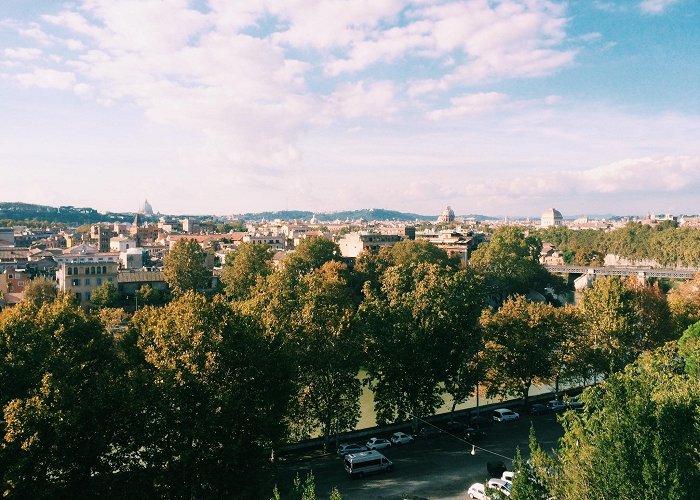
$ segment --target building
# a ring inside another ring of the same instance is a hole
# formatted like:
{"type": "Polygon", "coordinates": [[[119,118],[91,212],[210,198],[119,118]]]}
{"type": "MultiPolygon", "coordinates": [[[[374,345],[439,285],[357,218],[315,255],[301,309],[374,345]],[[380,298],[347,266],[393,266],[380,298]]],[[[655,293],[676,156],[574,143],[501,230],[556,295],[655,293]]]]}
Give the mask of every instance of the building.
{"type": "Polygon", "coordinates": [[[97,247],[100,252],[110,252],[110,240],[113,235],[113,232],[102,225],[98,224],[91,226],[91,233],[90,231],[91,240],[97,243],[97,247]]]}
{"type": "Polygon", "coordinates": [[[112,252],[117,252],[121,253],[133,248],[137,248],[136,239],[122,235],[114,237],[110,239],[109,250],[112,252]]]}
{"type": "Polygon", "coordinates": [[[153,216],[154,214],[153,210],[147,199],[146,199],[137,212],[146,216],[153,216]]]}
{"type": "Polygon", "coordinates": [[[541,227],[543,228],[561,226],[563,225],[563,218],[561,213],[557,209],[551,208],[544,211],[541,216],[541,227]]]}
{"type": "Polygon", "coordinates": [[[15,245],[15,241],[14,230],[13,228],[0,228],[0,246],[5,247],[11,247],[15,245]]]}
{"type": "Polygon", "coordinates": [[[144,251],[140,248],[130,248],[123,252],[120,252],[119,257],[122,269],[139,269],[143,268],[143,255],[144,251]]]}
{"type": "Polygon", "coordinates": [[[78,246],[68,249],[60,256],[54,257],[58,267],[56,274],[59,290],[73,294],[81,305],[88,305],[93,291],[104,283],[112,283],[117,287],[117,281],[119,262],[119,253],[101,253],[96,248],[83,244],[78,246]]]}
{"type": "Polygon", "coordinates": [[[24,292],[25,287],[30,278],[29,273],[24,269],[9,267],[4,269],[0,275],[0,292],[4,294],[11,293],[20,293],[24,292]]]}
{"type": "Polygon", "coordinates": [[[346,258],[357,258],[363,251],[367,250],[376,253],[382,248],[386,247],[390,248],[403,239],[398,235],[392,235],[364,232],[354,232],[346,235],[338,241],[338,243],[342,256],[346,258]]]}
{"type": "Polygon", "coordinates": [[[442,212],[440,216],[438,217],[437,222],[440,223],[449,223],[454,222],[455,218],[455,216],[454,212],[449,205],[442,212]]]}

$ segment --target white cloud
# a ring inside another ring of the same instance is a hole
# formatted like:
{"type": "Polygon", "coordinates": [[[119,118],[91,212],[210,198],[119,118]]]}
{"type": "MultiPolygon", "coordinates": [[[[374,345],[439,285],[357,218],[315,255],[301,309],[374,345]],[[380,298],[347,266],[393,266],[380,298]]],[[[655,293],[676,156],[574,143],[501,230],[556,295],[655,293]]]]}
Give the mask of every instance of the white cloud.
{"type": "Polygon", "coordinates": [[[393,83],[386,81],[367,84],[366,82],[361,81],[355,83],[342,85],[326,100],[327,106],[326,111],[332,116],[341,116],[348,119],[363,117],[375,117],[381,119],[387,119],[397,112],[399,108],[395,100],[395,89],[393,83]]]}
{"type": "Polygon", "coordinates": [[[36,69],[31,72],[26,73],[22,73],[15,75],[15,79],[21,84],[25,86],[31,86],[48,89],[65,90],[71,89],[75,83],[76,79],[74,74],[70,72],[60,71],[48,69],[36,69]]]}
{"type": "Polygon", "coordinates": [[[429,120],[435,121],[469,115],[474,116],[501,108],[510,100],[506,94],[494,92],[460,95],[451,99],[449,108],[439,109],[429,112],[426,115],[429,120]]]}
{"type": "Polygon", "coordinates": [[[24,61],[37,59],[42,55],[42,51],[36,48],[22,47],[15,48],[8,48],[3,50],[3,54],[6,58],[10,59],[19,60],[24,60],[24,61]]]}
{"type": "Polygon", "coordinates": [[[681,0],[644,0],[640,2],[640,7],[643,12],[654,14],[658,14],[662,13],[669,7],[679,2],[681,0]]]}

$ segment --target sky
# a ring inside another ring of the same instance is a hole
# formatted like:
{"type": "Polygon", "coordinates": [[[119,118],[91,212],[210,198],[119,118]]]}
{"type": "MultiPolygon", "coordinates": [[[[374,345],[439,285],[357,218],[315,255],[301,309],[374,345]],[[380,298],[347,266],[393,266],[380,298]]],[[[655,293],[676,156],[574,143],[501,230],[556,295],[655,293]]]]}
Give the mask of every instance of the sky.
{"type": "Polygon", "coordinates": [[[448,204],[459,214],[538,215],[551,206],[565,214],[700,214],[700,1],[696,0],[95,0],[1,0],[0,15],[0,200],[94,208],[109,211],[135,211],[147,198],[156,212],[223,215],[272,210],[330,211],[379,208],[437,215],[448,204]]]}

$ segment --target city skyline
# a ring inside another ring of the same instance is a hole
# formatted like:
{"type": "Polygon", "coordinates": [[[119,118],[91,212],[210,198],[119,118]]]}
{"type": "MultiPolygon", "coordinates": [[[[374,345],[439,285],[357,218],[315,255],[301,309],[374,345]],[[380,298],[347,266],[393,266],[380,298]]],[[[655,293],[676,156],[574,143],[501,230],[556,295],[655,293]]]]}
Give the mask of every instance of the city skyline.
{"type": "Polygon", "coordinates": [[[105,211],[131,211],[146,197],[161,213],[222,214],[294,209],[327,212],[375,207],[415,213],[438,213],[448,204],[461,213],[533,215],[553,206],[563,213],[698,213],[697,194],[700,190],[700,4],[690,0],[649,0],[574,2],[535,0],[489,2],[485,0],[246,1],[239,4],[217,0],[31,2],[8,0],[0,8],[0,115],[3,125],[0,171],[7,187],[2,200],[54,205],[88,206],[105,211]]]}

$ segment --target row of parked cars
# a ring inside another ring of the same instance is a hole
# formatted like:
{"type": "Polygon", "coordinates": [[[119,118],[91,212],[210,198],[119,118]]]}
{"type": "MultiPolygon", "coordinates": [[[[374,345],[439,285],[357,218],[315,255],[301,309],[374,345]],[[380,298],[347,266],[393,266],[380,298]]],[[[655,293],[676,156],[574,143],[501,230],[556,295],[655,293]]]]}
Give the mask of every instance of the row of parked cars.
{"type": "Polygon", "coordinates": [[[566,401],[556,400],[552,400],[544,404],[533,404],[530,408],[530,413],[533,415],[539,415],[549,413],[559,413],[568,410],[581,410],[583,407],[583,403],[576,397],[570,397],[566,401]]]}
{"type": "Polygon", "coordinates": [[[513,477],[514,473],[511,471],[505,471],[500,478],[490,478],[486,484],[480,483],[475,483],[470,486],[467,493],[468,497],[472,499],[487,500],[488,498],[489,491],[496,491],[508,497],[511,495],[513,477]]]}

